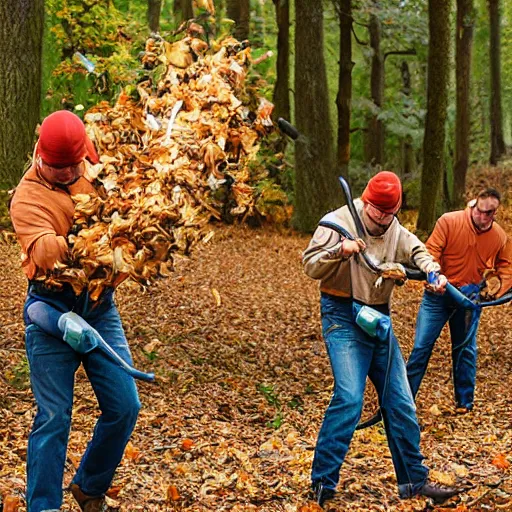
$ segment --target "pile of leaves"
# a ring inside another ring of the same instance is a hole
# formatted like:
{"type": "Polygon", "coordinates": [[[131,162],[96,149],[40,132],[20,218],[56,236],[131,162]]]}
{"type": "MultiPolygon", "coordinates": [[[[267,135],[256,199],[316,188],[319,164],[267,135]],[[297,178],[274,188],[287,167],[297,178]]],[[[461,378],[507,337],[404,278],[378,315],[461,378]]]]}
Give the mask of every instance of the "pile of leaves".
{"type": "Polygon", "coordinates": [[[286,220],[290,212],[284,192],[267,178],[267,171],[255,162],[260,140],[274,128],[270,116],[273,106],[265,99],[251,97],[246,91],[245,84],[250,64],[250,47],[230,37],[210,46],[201,39],[188,35],[174,44],[157,37],[148,39],[142,61],[149,74],[136,87],[136,99],[123,91],[114,107],[104,102],[93,108],[85,115],[87,130],[100,153],[100,163],[87,170],[97,186],[98,194],[95,198],[84,194],[74,196],[76,203],[74,234],[70,235],[71,261],[45,277],[47,284],[57,287],[68,281],[78,293],[87,287],[94,301],[106,286],[115,286],[127,278],[147,287],[157,276],[167,276],[176,255],[187,255],[197,241],[210,239],[210,231],[205,227],[210,219],[225,220],[269,217],[286,220]]]}

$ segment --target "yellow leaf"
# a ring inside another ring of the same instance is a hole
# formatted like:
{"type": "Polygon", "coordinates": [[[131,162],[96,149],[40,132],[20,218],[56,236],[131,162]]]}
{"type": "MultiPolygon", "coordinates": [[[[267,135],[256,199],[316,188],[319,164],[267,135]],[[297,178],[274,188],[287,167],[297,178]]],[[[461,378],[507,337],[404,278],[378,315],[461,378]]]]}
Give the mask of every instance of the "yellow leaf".
{"type": "Polygon", "coordinates": [[[433,480],[443,485],[449,486],[453,486],[455,484],[455,480],[452,474],[433,470],[435,471],[431,471],[430,475],[433,480]]]}
{"type": "Polygon", "coordinates": [[[468,474],[468,470],[464,465],[460,465],[455,463],[452,463],[452,468],[454,471],[457,477],[461,478],[465,478],[468,474]]]}
{"type": "Polygon", "coordinates": [[[441,416],[442,414],[437,404],[434,404],[431,408],[430,406],[429,413],[432,414],[434,416],[441,416]]]}
{"type": "Polygon", "coordinates": [[[214,296],[216,303],[217,307],[221,305],[221,298],[220,294],[217,289],[213,288],[211,288],[212,295],[214,296]]]}

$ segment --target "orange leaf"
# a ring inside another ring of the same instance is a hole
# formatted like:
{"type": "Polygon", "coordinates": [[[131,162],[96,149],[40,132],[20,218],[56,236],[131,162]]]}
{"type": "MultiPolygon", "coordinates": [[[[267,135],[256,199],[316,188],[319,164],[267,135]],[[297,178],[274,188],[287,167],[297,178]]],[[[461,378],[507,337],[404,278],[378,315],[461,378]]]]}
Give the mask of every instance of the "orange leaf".
{"type": "Polygon", "coordinates": [[[16,512],[18,511],[21,504],[20,501],[20,497],[16,496],[9,495],[5,497],[3,505],[3,512],[16,512]]]}
{"type": "Polygon", "coordinates": [[[122,488],[122,486],[118,485],[116,486],[114,486],[110,487],[106,493],[106,494],[109,498],[116,499],[118,496],[122,488]]]}
{"type": "Polygon", "coordinates": [[[167,490],[167,500],[170,501],[176,501],[180,499],[180,495],[178,489],[173,485],[169,485],[168,489],[167,490]]]}
{"type": "Polygon", "coordinates": [[[493,458],[492,464],[498,468],[503,470],[507,469],[510,465],[510,463],[505,456],[505,455],[500,453],[493,458]]]}
{"type": "Polygon", "coordinates": [[[140,457],[140,451],[130,442],[129,442],[126,447],[125,452],[125,457],[130,460],[135,461],[140,457]]]}
{"type": "Polygon", "coordinates": [[[185,451],[189,451],[193,447],[194,443],[191,439],[185,438],[182,442],[181,448],[185,451]]]}
{"type": "Polygon", "coordinates": [[[314,503],[308,504],[310,503],[303,505],[298,509],[298,512],[320,512],[323,510],[318,504],[314,503]]]}

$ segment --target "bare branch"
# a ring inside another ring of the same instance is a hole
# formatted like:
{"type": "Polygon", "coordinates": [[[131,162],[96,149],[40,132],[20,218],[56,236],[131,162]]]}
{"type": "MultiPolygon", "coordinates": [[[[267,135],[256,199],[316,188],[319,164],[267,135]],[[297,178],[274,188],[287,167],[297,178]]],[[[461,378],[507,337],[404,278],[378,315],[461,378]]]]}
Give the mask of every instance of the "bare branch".
{"type": "Polygon", "coordinates": [[[399,50],[386,52],[384,55],[384,60],[386,60],[388,56],[395,55],[417,55],[416,49],[411,49],[407,50],[399,50]]]}
{"type": "Polygon", "coordinates": [[[352,34],[353,34],[356,41],[359,45],[364,46],[368,46],[368,42],[361,41],[358,37],[355,31],[353,25],[352,27],[352,34]]]}

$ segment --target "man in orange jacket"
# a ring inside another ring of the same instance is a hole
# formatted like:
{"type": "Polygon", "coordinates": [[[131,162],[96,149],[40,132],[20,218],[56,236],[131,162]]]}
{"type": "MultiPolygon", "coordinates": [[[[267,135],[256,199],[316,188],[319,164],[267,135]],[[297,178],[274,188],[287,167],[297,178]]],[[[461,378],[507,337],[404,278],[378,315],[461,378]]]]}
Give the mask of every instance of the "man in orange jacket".
{"type": "MultiPolygon", "coordinates": [[[[491,187],[479,193],[476,199],[470,202],[465,210],[446,213],[437,222],[434,230],[426,244],[427,248],[441,267],[441,272],[451,284],[457,287],[467,295],[477,293],[485,275],[487,280],[487,288],[497,299],[512,287],[512,245],[503,229],[494,220],[501,200],[499,192],[491,187]]],[[[417,318],[414,347],[407,363],[407,373],[412,393],[415,397],[427,368],[434,345],[444,325],[449,322],[452,345],[452,357],[455,398],[457,407],[463,411],[469,411],[473,408],[476,377],[477,345],[475,328],[474,335],[467,338],[466,311],[455,303],[448,295],[437,295],[426,289],[417,318]]]]}
{"type": "Polygon", "coordinates": [[[16,189],[10,208],[11,217],[22,251],[22,268],[30,283],[24,309],[26,353],[30,368],[31,387],[37,404],[37,412],[29,438],[27,454],[27,512],[41,512],[60,509],[62,502],[62,484],[71,417],[75,372],[83,365],[97,398],[102,413],[71,485],[72,494],[83,512],[98,512],[106,510],[104,495],[110,484],[136,422],[140,404],[134,379],[102,351],[77,352],[63,340],[44,331],[30,316],[30,307],[41,302],[62,313],[74,312],[96,329],[112,349],[127,363],[131,363],[131,355],[113,297],[113,289],[106,290],[95,303],[91,301],[86,290],[77,297],[69,284],[57,290],[44,285],[44,276],[59,262],[65,262],[68,254],[67,235],[73,223],[74,207],[72,194],[95,194],[94,186],[84,177],[87,159],[97,163],[98,157],[80,118],[68,111],[57,111],[43,121],[33,163],[16,189]]]}

